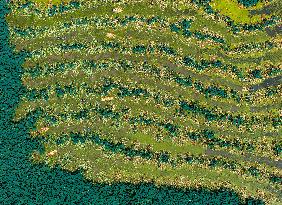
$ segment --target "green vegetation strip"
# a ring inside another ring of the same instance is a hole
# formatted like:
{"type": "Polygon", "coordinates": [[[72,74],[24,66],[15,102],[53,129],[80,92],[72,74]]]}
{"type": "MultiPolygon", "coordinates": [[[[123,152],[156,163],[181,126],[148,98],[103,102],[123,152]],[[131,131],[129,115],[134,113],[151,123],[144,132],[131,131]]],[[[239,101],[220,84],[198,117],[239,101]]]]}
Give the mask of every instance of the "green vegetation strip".
{"type": "MultiPolygon", "coordinates": [[[[91,108],[98,102],[103,105],[106,105],[112,107],[123,109],[123,106],[125,103],[127,108],[131,108],[131,114],[137,115],[143,112],[153,119],[158,119],[162,121],[167,121],[169,120],[173,122],[178,126],[180,131],[188,126],[193,129],[209,129],[211,128],[217,132],[221,133],[224,137],[224,139],[230,139],[230,135],[232,140],[233,139],[237,140],[238,136],[244,135],[246,139],[256,139],[255,144],[259,145],[262,143],[258,140],[260,136],[264,136],[263,131],[261,134],[259,130],[257,130],[254,135],[250,133],[243,133],[241,131],[237,131],[237,127],[233,126],[233,132],[228,131],[230,126],[230,125],[224,123],[224,127],[227,127],[227,129],[221,129],[222,125],[218,125],[216,122],[205,125],[205,119],[199,116],[190,115],[185,117],[173,116],[176,114],[174,110],[179,109],[178,105],[177,107],[173,106],[165,107],[162,105],[155,106],[154,104],[149,104],[156,100],[148,97],[146,101],[146,99],[140,98],[134,100],[134,98],[129,99],[125,98],[119,99],[117,96],[117,90],[113,89],[108,93],[108,97],[104,97],[105,99],[109,98],[109,102],[101,102],[103,98],[96,95],[86,95],[85,90],[80,90],[79,95],[73,96],[65,96],[62,98],[65,105],[61,107],[61,98],[50,96],[49,101],[43,100],[31,102],[27,101],[20,105],[20,109],[17,110],[16,115],[16,119],[23,117],[26,113],[36,109],[38,107],[43,107],[45,112],[50,114],[57,115],[61,113],[67,114],[67,113],[75,111],[80,111],[91,108]],[[195,123],[195,119],[197,123],[199,124],[195,123]]],[[[268,147],[271,151],[271,146],[273,142],[268,140],[268,147]]],[[[38,130],[46,125],[39,125],[38,130]]],[[[265,152],[266,145],[263,150],[265,152]]],[[[246,141],[247,144],[251,142],[246,141]]],[[[259,150],[256,151],[260,152],[259,150]]]]}
{"type": "MultiPolygon", "coordinates": [[[[151,29],[148,30],[152,32],[136,30],[131,26],[124,28],[121,31],[115,30],[113,35],[117,35],[117,39],[121,39],[125,33],[128,38],[134,38],[131,40],[138,40],[137,42],[141,43],[145,43],[153,39],[158,39],[158,41],[169,43],[174,49],[179,48],[179,42],[184,51],[190,51],[184,55],[191,55],[195,58],[199,60],[199,56],[205,53],[209,53],[209,56],[202,55],[205,59],[211,56],[220,60],[227,63],[234,63],[238,62],[240,64],[244,63],[246,67],[251,65],[248,64],[257,61],[259,64],[260,60],[256,58],[251,61],[247,58],[243,59],[242,60],[240,56],[230,57],[222,52],[219,48],[212,46],[205,48],[200,48],[197,43],[196,39],[192,39],[192,45],[190,40],[188,48],[186,44],[182,43],[183,40],[186,41],[182,36],[178,36],[177,35],[178,39],[173,38],[175,35],[163,35],[168,32],[170,34],[172,33],[168,30],[164,30],[165,32],[150,28],[151,29]],[[149,37],[149,39],[144,41],[144,36],[149,37]],[[140,36],[143,36],[142,40],[140,42],[140,36]],[[179,39],[180,37],[180,43],[179,39]]],[[[80,32],[72,32],[68,33],[67,36],[58,36],[56,31],[56,36],[50,36],[48,41],[45,36],[43,38],[44,42],[39,42],[38,43],[32,42],[31,44],[27,42],[27,45],[33,45],[37,45],[41,47],[47,42],[58,41],[64,39],[66,43],[81,42],[81,43],[94,40],[93,38],[101,40],[105,38],[107,33],[112,31],[112,27],[110,30],[106,31],[100,29],[94,28],[93,32],[88,27],[86,31],[85,28],[80,32]],[[75,41],[67,38],[74,36],[74,35],[78,37],[75,41]],[[95,33],[95,36],[89,36],[89,33],[95,33]],[[79,33],[79,37],[75,34],[79,33]]],[[[274,49],[278,52],[278,54],[272,53],[272,55],[265,53],[268,57],[262,56],[258,58],[264,57],[264,61],[268,61],[271,60],[273,64],[278,59],[281,54],[281,50],[274,49]],[[275,54],[277,58],[273,58],[273,54],[275,54]]],[[[22,46],[26,44],[22,42],[15,43],[22,46]]],[[[29,49],[35,49],[34,46],[29,49]]],[[[33,39],[34,42],[37,39],[33,39]]]]}
{"type": "Polygon", "coordinates": [[[158,184],[172,184],[175,186],[192,186],[197,184],[207,186],[210,188],[221,185],[221,184],[234,189],[238,192],[253,196],[260,196],[260,192],[257,191],[258,189],[266,194],[264,197],[273,202],[277,200],[277,194],[275,194],[268,188],[270,184],[262,180],[257,181],[252,177],[238,178],[237,174],[233,174],[226,170],[211,170],[194,165],[185,164],[178,167],[172,167],[169,165],[164,165],[160,168],[158,168],[157,163],[153,161],[143,160],[139,158],[133,158],[133,160],[129,161],[122,155],[115,154],[110,156],[102,151],[99,147],[95,147],[92,143],[86,143],[83,147],[69,143],[64,146],[48,145],[47,148],[47,152],[53,150],[58,150],[59,156],[52,160],[48,160],[50,164],[54,164],[54,162],[65,164],[65,169],[74,170],[80,166],[85,167],[85,173],[86,177],[96,181],[126,181],[137,182],[143,180],[149,181],[153,180],[158,184]],[[68,152],[68,163],[64,163],[62,157],[66,156],[68,152]],[[199,183],[198,178],[203,181],[199,183]]]}
{"type": "MultiPolygon", "coordinates": [[[[231,104],[232,101],[228,100],[218,99],[211,100],[202,94],[195,93],[190,87],[186,87],[180,86],[176,83],[172,81],[159,81],[158,85],[154,85],[157,78],[160,79],[159,75],[155,76],[147,75],[147,70],[151,68],[146,66],[145,70],[140,68],[139,71],[135,69],[125,72],[122,68],[115,67],[119,65],[114,64],[109,66],[109,68],[100,70],[95,70],[91,72],[91,75],[87,74],[87,72],[80,69],[76,69],[68,71],[63,74],[58,73],[54,77],[53,75],[38,77],[34,79],[29,77],[22,78],[28,88],[31,89],[35,88],[40,89],[46,88],[50,84],[48,83],[55,84],[59,82],[61,86],[70,84],[74,80],[78,79],[77,76],[80,76],[80,80],[76,82],[78,86],[80,82],[85,82],[90,85],[93,84],[93,80],[98,80],[104,78],[109,77],[113,80],[119,82],[123,82],[128,84],[128,82],[138,82],[139,86],[145,88],[149,86],[151,90],[160,90],[164,95],[169,94],[175,98],[182,96],[187,99],[193,98],[203,103],[207,106],[212,105],[216,105],[223,109],[223,111],[228,112],[232,110],[237,109],[237,103],[231,104]],[[224,106],[232,106],[231,109],[224,109],[224,106]],[[132,74],[129,76],[130,72],[132,74]],[[170,88],[175,88],[173,90],[170,88]],[[137,78],[136,73],[138,76],[137,78]]],[[[248,113],[251,107],[246,104],[244,110],[243,108],[244,104],[241,104],[241,111],[245,111],[242,113],[248,113]]],[[[273,114],[275,113],[279,113],[279,110],[272,109],[273,114]]],[[[164,74],[168,71],[162,70],[163,74],[164,74]]],[[[142,65],[136,67],[141,68],[142,65]]]]}

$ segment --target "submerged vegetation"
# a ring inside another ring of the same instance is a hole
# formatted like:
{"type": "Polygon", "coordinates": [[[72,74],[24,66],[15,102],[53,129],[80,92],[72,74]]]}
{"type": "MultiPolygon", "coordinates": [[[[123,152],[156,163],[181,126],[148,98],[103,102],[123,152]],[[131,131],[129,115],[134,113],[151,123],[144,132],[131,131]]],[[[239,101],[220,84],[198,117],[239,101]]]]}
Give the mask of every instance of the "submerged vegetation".
{"type": "Polygon", "coordinates": [[[59,165],[64,169],[71,171],[82,169],[86,178],[95,182],[129,182],[133,183],[152,182],[157,185],[170,185],[180,188],[196,188],[201,187],[212,189],[223,187],[231,189],[246,198],[261,199],[268,204],[281,204],[281,149],[282,145],[281,86],[281,35],[269,35],[265,28],[271,28],[281,24],[281,17],[275,13],[250,15],[252,10],[259,10],[274,3],[265,1],[253,1],[248,5],[246,1],[228,0],[194,0],[172,1],[161,0],[123,1],[34,1],[15,1],[11,6],[12,11],[6,18],[10,28],[11,40],[14,50],[26,58],[23,64],[24,73],[21,80],[27,90],[21,100],[15,112],[14,121],[19,121],[34,113],[39,113],[34,128],[30,130],[30,135],[41,140],[44,146],[44,151],[34,151],[32,159],[34,163],[45,163],[53,167],[59,165]]]}

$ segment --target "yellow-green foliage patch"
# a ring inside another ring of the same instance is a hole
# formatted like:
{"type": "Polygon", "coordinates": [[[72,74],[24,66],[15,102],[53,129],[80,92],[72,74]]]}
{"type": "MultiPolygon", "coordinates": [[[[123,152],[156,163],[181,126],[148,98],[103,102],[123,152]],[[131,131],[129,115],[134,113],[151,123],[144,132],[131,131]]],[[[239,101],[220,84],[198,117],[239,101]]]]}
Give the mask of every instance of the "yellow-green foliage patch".
{"type": "Polygon", "coordinates": [[[261,15],[250,16],[249,14],[249,10],[248,9],[241,6],[240,5],[237,0],[212,0],[210,4],[212,8],[224,15],[225,15],[231,18],[236,23],[246,23],[248,24],[253,23],[257,23],[261,21],[261,15]]]}

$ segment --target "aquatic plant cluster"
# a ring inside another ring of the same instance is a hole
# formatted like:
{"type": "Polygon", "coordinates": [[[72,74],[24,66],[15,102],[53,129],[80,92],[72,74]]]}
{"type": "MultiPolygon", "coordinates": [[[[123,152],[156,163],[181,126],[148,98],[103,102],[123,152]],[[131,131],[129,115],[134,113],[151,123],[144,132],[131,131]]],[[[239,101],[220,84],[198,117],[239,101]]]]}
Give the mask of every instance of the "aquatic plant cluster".
{"type": "MultiPolygon", "coordinates": [[[[55,169],[59,166],[64,170],[74,172],[79,169],[87,180],[97,183],[130,183],[134,184],[151,183],[155,186],[171,186],[177,189],[216,190],[220,188],[232,190],[242,198],[233,199],[231,194],[229,204],[277,204],[281,203],[281,158],[282,142],[281,127],[282,123],[281,106],[281,35],[269,35],[265,30],[281,24],[281,18],[274,13],[250,15],[249,11],[272,5],[268,1],[202,0],[168,1],[164,0],[143,1],[89,1],[85,0],[61,2],[57,1],[47,7],[40,1],[34,0],[10,4],[11,11],[6,18],[10,31],[10,42],[18,56],[23,59],[21,81],[24,87],[20,101],[13,116],[14,123],[20,123],[27,119],[33,118],[34,126],[29,127],[30,138],[43,144],[43,148],[33,150],[30,159],[33,163],[41,166],[45,164],[55,169]]],[[[211,196],[210,192],[205,192],[207,197],[211,196]]]]}

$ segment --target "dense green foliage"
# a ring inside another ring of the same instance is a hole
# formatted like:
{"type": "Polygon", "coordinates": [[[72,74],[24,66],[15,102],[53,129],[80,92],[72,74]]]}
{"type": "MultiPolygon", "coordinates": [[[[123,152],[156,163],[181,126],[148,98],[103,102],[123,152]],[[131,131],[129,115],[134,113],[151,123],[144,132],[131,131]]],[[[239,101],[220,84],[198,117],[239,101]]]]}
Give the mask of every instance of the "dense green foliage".
{"type": "MultiPolygon", "coordinates": [[[[191,19],[186,16],[173,17],[175,10],[160,12],[155,4],[152,8],[153,15],[149,15],[143,10],[145,16],[122,14],[109,19],[105,14],[117,9],[113,3],[106,6],[98,4],[97,17],[73,19],[72,15],[91,15],[82,3],[72,2],[51,7],[47,12],[46,22],[34,15],[41,12],[28,3],[14,9],[19,12],[7,17],[10,33],[4,16],[10,11],[2,0],[0,9],[1,19],[0,69],[1,75],[1,138],[0,203],[7,204],[217,204],[266,204],[258,195],[261,190],[281,198],[281,184],[280,165],[273,160],[281,157],[281,126],[282,120],[279,93],[281,87],[270,80],[279,78],[279,65],[280,48],[275,39],[265,35],[264,27],[277,23],[277,18],[267,18],[255,24],[236,24],[229,16],[224,17],[224,26],[215,23],[221,30],[211,27],[209,31],[203,30],[197,22],[208,20],[198,15],[191,19]],[[180,176],[199,186],[193,179],[204,180],[199,188],[187,186],[181,188],[180,176]],[[244,31],[256,31],[263,42],[257,42],[244,31]],[[230,180],[233,190],[219,184],[230,180]],[[55,36],[51,32],[45,36],[44,32],[48,32],[54,24],[55,36]],[[247,192],[248,198],[242,198],[238,192],[247,192]],[[23,10],[30,9],[31,16],[22,14],[23,10]],[[132,25],[141,24],[143,28],[134,29],[132,25]],[[253,52],[262,57],[247,57],[253,52]],[[243,91],[243,85],[249,88],[248,92],[243,91]],[[259,111],[269,107],[270,112],[259,111]],[[247,189],[243,191],[244,183],[248,183],[247,189]],[[213,152],[218,153],[216,157],[209,155],[213,152]],[[67,37],[73,30],[76,34],[67,37]],[[186,146],[180,147],[178,140],[186,146]],[[101,24],[103,29],[94,27],[101,24]],[[175,186],[167,185],[173,181],[175,186]],[[272,66],[266,66],[271,60],[272,66]],[[189,40],[192,45],[185,45],[189,40]],[[151,41],[159,37],[157,42],[151,41]]],[[[213,10],[209,1],[194,0],[190,6],[197,13],[200,7],[216,18],[223,16],[213,10]]],[[[246,7],[255,5],[258,1],[239,1],[246,7]]],[[[134,5],[128,13],[141,11],[134,5]]],[[[141,9],[148,5],[140,3],[141,9]]]]}
{"type": "MultiPolygon", "coordinates": [[[[20,77],[22,72],[21,65],[23,60],[23,56],[15,55],[11,49],[8,41],[9,35],[7,24],[4,17],[8,10],[5,3],[1,0],[0,9],[0,21],[1,26],[0,39],[1,56],[0,60],[1,86],[1,126],[0,130],[1,136],[1,156],[0,171],[1,175],[0,204],[56,204],[60,203],[73,204],[85,204],[89,203],[94,204],[163,204],[187,203],[200,204],[210,203],[217,204],[239,204],[240,202],[238,195],[228,190],[222,189],[213,191],[201,189],[181,190],[171,187],[164,187],[158,188],[154,185],[144,183],[136,185],[128,183],[118,183],[111,185],[98,183],[94,184],[85,180],[79,170],[75,172],[71,173],[64,171],[58,166],[52,169],[46,165],[40,164],[32,164],[29,157],[34,149],[44,151],[40,140],[36,139],[31,139],[29,135],[29,129],[33,127],[36,119],[36,113],[32,114],[17,124],[11,121],[12,116],[22,94],[26,92],[21,83],[20,77]]],[[[247,199],[254,204],[253,199],[247,199]]],[[[258,204],[259,200],[254,203],[258,204]]]]}

